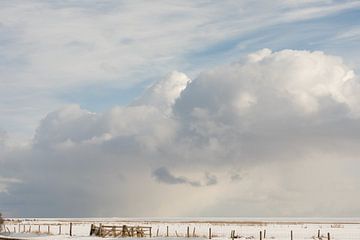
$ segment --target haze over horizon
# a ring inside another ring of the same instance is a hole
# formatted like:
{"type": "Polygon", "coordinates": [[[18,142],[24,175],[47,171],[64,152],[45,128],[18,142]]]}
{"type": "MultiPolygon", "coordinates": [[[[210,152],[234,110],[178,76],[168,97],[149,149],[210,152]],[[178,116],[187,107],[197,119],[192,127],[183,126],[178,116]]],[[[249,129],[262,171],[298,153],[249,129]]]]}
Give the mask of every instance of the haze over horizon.
{"type": "Polygon", "coordinates": [[[360,217],[360,180],[358,170],[360,166],[360,21],[360,2],[331,0],[181,1],[115,1],[39,1],[2,0],[0,5],[0,211],[7,217],[185,217],[360,217]]]}

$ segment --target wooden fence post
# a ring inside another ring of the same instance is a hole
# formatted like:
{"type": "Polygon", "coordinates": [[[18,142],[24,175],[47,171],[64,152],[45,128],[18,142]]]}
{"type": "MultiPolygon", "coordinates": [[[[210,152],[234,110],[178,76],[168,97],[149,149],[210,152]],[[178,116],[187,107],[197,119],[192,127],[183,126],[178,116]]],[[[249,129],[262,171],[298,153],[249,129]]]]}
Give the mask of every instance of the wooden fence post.
{"type": "Polygon", "coordinates": [[[321,235],[320,230],[319,228],[317,237],[320,238],[320,233],[321,235]]]}
{"type": "Polygon", "coordinates": [[[100,222],[99,229],[99,236],[102,237],[102,224],[100,222]]]}
{"type": "Polygon", "coordinates": [[[327,235],[327,239],[330,240],[330,233],[328,231],[327,235]]]}
{"type": "Polygon", "coordinates": [[[70,226],[69,233],[71,237],[72,235],[72,223],[70,221],[70,226]]]}
{"type": "Polygon", "coordinates": [[[187,227],[187,238],[191,237],[190,236],[190,230],[188,225],[187,227]]]}
{"type": "Polygon", "coordinates": [[[114,225],[112,228],[112,237],[116,237],[116,228],[114,225]]]}
{"type": "Polygon", "coordinates": [[[234,240],[235,234],[235,230],[231,230],[231,239],[234,240]]]}
{"type": "Polygon", "coordinates": [[[293,240],[293,231],[291,230],[290,236],[291,234],[291,240],[293,240]]]}
{"type": "Polygon", "coordinates": [[[91,224],[90,231],[90,235],[91,237],[94,231],[94,224],[91,224]]]}
{"type": "Polygon", "coordinates": [[[195,228],[194,226],[193,233],[193,237],[195,237],[195,228]]]}
{"type": "Polygon", "coordinates": [[[159,228],[157,228],[156,237],[158,237],[159,233],[159,228]]]}
{"type": "Polygon", "coordinates": [[[265,228],[263,235],[264,240],[266,237],[266,230],[265,228]]]}
{"type": "Polygon", "coordinates": [[[48,225],[48,235],[50,235],[50,225],[48,225]]]}
{"type": "Polygon", "coordinates": [[[41,225],[39,224],[38,228],[38,232],[41,233],[41,225]]]}
{"type": "Polygon", "coordinates": [[[150,239],[152,236],[152,228],[150,226],[149,233],[150,239]]]}
{"type": "Polygon", "coordinates": [[[61,224],[59,224],[59,235],[61,235],[61,224]]]}
{"type": "Polygon", "coordinates": [[[169,237],[169,226],[167,226],[166,231],[166,237],[169,237]]]}
{"type": "Polygon", "coordinates": [[[260,231],[260,240],[262,240],[262,231],[260,231]]]}
{"type": "Polygon", "coordinates": [[[211,228],[209,228],[209,236],[208,236],[210,240],[212,237],[211,228]]]}

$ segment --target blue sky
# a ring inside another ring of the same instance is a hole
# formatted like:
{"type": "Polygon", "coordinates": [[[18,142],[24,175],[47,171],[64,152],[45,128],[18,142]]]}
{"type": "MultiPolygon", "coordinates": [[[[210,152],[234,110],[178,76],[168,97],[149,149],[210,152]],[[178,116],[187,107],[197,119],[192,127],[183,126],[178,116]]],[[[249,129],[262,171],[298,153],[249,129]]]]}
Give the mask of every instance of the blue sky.
{"type": "Polygon", "coordinates": [[[126,105],[141,94],[146,88],[173,70],[185,72],[191,77],[195,77],[200,72],[214,66],[241,60],[246,54],[264,48],[269,48],[276,51],[281,49],[318,50],[340,56],[355,69],[359,68],[359,25],[357,21],[360,12],[358,1],[297,1],[244,1],[240,2],[228,1],[222,3],[211,1],[190,2],[184,1],[174,3],[166,1],[157,1],[151,4],[139,2],[119,1],[88,1],[84,2],[72,1],[34,1],[30,2],[18,1],[2,1],[0,33],[1,48],[0,71],[2,78],[2,102],[0,123],[3,130],[11,134],[27,138],[32,136],[39,120],[48,112],[70,103],[76,103],[92,111],[104,111],[116,105],[126,105]]]}

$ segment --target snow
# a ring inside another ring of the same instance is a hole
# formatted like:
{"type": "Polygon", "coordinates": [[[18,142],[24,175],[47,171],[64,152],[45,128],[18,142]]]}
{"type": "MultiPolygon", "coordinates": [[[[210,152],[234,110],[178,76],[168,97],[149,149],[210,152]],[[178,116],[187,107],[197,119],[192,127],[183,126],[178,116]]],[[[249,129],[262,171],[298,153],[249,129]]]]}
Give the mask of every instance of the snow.
{"type": "Polygon", "coordinates": [[[322,240],[327,239],[327,233],[330,233],[331,239],[347,240],[356,239],[360,239],[360,219],[290,219],[280,218],[267,219],[253,218],[249,219],[239,218],[173,218],[169,219],[161,218],[92,218],[47,219],[8,219],[5,226],[11,233],[10,237],[39,240],[66,239],[75,239],[92,240],[100,238],[89,236],[91,224],[121,225],[136,226],[151,226],[153,238],[161,239],[165,238],[169,240],[173,239],[180,240],[184,238],[188,240],[193,238],[186,238],[188,226],[191,237],[195,230],[195,237],[208,238],[209,227],[211,230],[213,239],[230,239],[231,231],[235,229],[235,235],[243,239],[260,239],[260,232],[266,230],[266,239],[290,240],[290,231],[293,231],[294,240],[301,239],[317,239],[317,233],[320,229],[322,240]],[[73,236],[69,236],[70,226],[71,221],[73,228],[72,230],[73,236]],[[169,237],[166,237],[167,226],[169,230],[169,237]],[[39,224],[41,234],[35,234],[39,229],[39,224]],[[31,225],[31,233],[23,233],[30,230],[31,225]],[[61,227],[61,234],[59,235],[60,225],[61,227]],[[49,229],[50,235],[47,234],[49,229]]]}

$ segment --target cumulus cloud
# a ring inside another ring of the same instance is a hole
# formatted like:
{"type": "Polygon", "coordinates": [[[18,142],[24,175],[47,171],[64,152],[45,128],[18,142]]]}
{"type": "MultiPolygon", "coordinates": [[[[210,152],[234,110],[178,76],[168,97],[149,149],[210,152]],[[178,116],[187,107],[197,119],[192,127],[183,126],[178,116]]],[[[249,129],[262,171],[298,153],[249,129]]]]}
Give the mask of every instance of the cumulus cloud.
{"type": "Polygon", "coordinates": [[[172,106],[180,95],[181,92],[186,88],[187,84],[191,82],[190,78],[183,73],[174,71],[165,78],[157,82],[146,91],[143,96],[142,96],[132,104],[134,105],[144,105],[157,107],[159,109],[164,113],[167,114],[171,113],[172,106]]]}
{"type": "MultiPolygon", "coordinates": [[[[0,122],[3,128],[20,139],[26,139],[34,133],[40,119],[49,112],[71,102],[80,104],[89,108],[101,101],[101,111],[118,103],[118,96],[115,90],[134,89],[142,83],[155,79],[173,69],[184,69],[189,75],[218,64],[223,64],[238,58],[239,53],[243,54],[266,45],[279,49],[294,46],[294,41],[302,48],[321,48],[328,47],[332,52],[350,55],[359,62],[357,53],[351,50],[358,46],[358,39],[352,37],[352,29],[357,27],[355,21],[323,21],[334,14],[340,14],[345,18],[351,16],[345,12],[360,8],[359,1],[289,0],[278,0],[270,2],[266,0],[221,1],[194,1],[184,0],[179,3],[168,1],[114,1],[90,2],[79,4],[75,1],[35,1],[18,1],[14,4],[4,1],[0,1],[0,40],[2,44],[0,51],[3,60],[0,64],[0,74],[2,78],[0,90],[0,122]],[[106,88],[106,101],[98,95],[100,88],[106,88]],[[345,32],[338,38],[339,30],[345,32]],[[328,41],[331,36],[336,39],[328,41]],[[303,20],[309,20],[303,25],[303,20]]],[[[310,102],[313,100],[300,96],[301,101],[310,102]]]]}
{"type": "Polygon", "coordinates": [[[0,175],[4,179],[15,178],[22,182],[7,182],[7,194],[1,193],[0,204],[9,212],[15,214],[44,216],[64,214],[75,204],[78,209],[70,214],[81,215],[112,215],[116,214],[135,215],[132,211],[119,207],[125,205],[137,206],[139,211],[136,215],[153,215],[172,216],[176,215],[283,216],[356,216],[360,211],[356,201],[360,196],[356,190],[360,185],[357,174],[360,132],[359,114],[360,98],[359,77],[338,57],[320,52],[286,50],[275,52],[265,49],[251,54],[243,61],[207,70],[191,81],[184,73],[174,72],[153,85],[138,100],[126,107],[115,107],[103,113],[90,112],[75,105],[66,106],[47,115],[39,124],[31,148],[6,151],[1,162],[0,175]],[[151,209],[144,207],[144,201],[152,205],[151,209]],[[56,209],[50,207],[50,203],[57,205],[56,209]],[[206,202],[199,207],[198,201],[206,202]],[[59,196],[69,196],[65,200],[59,196]]]}

